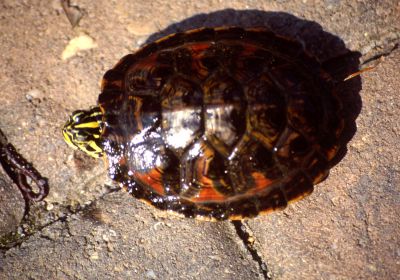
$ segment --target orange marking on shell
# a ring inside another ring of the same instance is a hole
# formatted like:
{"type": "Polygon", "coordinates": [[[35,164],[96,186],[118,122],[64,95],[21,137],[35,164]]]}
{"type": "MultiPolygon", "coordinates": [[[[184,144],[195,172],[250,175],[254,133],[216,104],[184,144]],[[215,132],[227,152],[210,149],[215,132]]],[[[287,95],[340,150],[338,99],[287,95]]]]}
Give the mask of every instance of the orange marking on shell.
{"type": "Polygon", "coordinates": [[[253,177],[255,184],[255,188],[252,189],[247,193],[252,194],[258,193],[265,189],[273,183],[273,181],[265,177],[262,173],[258,172],[254,172],[251,176],[253,177]]]}
{"type": "Polygon", "coordinates": [[[134,70],[138,70],[142,71],[144,70],[148,70],[154,67],[154,65],[156,65],[158,55],[156,54],[151,54],[143,60],[139,61],[136,62],[131,69],[131,71],[134,70]]]}
{"type": "Polygon", "coordinates": [[[240,54],[241,57],[245,56],[243,57],[249,56],[255,53],[255,52],[257,52],[255,51],[260,49],[259,46],[258,46],[251,44],[243,44],[244,48],[242,52],[240,54]]]}
{"type": "Polygon", "coordinates": [[[190,45],[190,47],[189,47],[192,52],[196,55],[196,53],[199,53],[209,48],[210,47],[210,43],[209,42],[207,43],[198,43],[190,45]]]}
{"type": "Polygon", "coordinates": [[[214,186],[213,180],[204,175],[208,174],[209,166],[211,161],[214,156],[214,152],[210,148],[203,144],[202,147],[203,156],[196,163],[197,166],[196,171],[197,182],[201,187],[201,188],[195,197],[192,198],[191,201],[196,202],[201,202],[208,201],[206,202],[217,201],[222,201],[226,200],[226,196],[225,196],[217,191],[214,186]]]}
{"type": "Polygon", "coordinates": [[[143,129],[143,125],[141,115],[141,108],[143,104],[143,103],[142,99],[138,98],[133,98],[131,99],[135,99],[136,104],[135,105],[135,111],[133,112],[134,118],[137,122],[137,127],[139,131],[142,131],[143,129]]]}
{"type": "MultiPolygon", "coordinates": [[[[220,201],[218,202],[226,200],[226,196],[216,191],[216,189],[208,185],[203,185],[203,186],[199,192],[196,196],[190,199],[193,202],[209,202],[216,201],[214,202],[220,201]]],[[[207,178],[208,179],[203,181],[212,181],[207,178]]]]}
{"type": "Polygon", "coordinates": [[[165,192],[162,181],[162,175],[160,171],[155,168],[153,168],[153,169],[146,173],[144,173],[134,172],[134,177],[142,182],[148,186],[158,194],[161,195],[165,195],[165,192]]]}
{"type": "Polygon", "coordinates": [[[208,74],[209,76],[209,70],[202,63],[202,59],[204,56],[204,51],[208,49],[211,45],[208,43],[201,43],[197,44],[194,44],[190,46],[190,51],[191,49],[193,59],[192,60],[192,68],[197,70],[197,75],[202,78],[205,78],[208,74]]]}

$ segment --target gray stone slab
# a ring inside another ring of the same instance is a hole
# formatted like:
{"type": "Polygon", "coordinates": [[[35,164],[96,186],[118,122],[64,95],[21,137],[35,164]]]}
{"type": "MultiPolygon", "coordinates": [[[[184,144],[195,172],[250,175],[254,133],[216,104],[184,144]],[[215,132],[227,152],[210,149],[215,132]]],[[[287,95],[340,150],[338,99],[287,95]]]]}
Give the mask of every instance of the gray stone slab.
{"type": "Polygon", "coordinates": [[[81,215],[72,215],[64,221],[55,222],[34,235],[20,246],[7,251],[0,264],[0,279],[262,279],[258,265],[247,252],[230,223],[212,223],[167,216],[162,212],[150,210],[149,206],[134,200],[124,192],[118,192],[106,196],[81,215]]]}
{"type": "Polygon", "coordinates": [[[22,196],[17,187],[13,185],[6,175],[0,172],[0,221],[0,237],[5,236],[12,233],[16,231],[18,227],[22,220],[24,212],[24,201],[22,196]]]}

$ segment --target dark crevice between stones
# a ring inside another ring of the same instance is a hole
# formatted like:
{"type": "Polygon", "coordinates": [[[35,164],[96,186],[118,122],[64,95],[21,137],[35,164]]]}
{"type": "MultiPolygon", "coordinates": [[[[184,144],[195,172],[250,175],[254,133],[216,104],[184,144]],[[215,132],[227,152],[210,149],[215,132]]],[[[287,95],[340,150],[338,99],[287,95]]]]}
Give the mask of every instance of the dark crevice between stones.
{"type": "Polygon", "coordinates": [[[265,280],[272,280],[271,276],[268,270],[268,268],[266,264],[254,246],[254,242],[252,240],[252,234],[250,234],[245,223],[241,221],[237,220],[238,221],[232,221],[232,223],[235,228],[237,234],[242,241],[244,245],[247,250],[251,255],[254,261],[256,261],[258,264],[265,280]]]}
{"type": "Polygon", "coordinates": [[[380,48],[385,50],[369,58],[366,58],[362,63],[360,66],[362,67],[363,65],[368,64],[372,62],[378,61],[392,54],[395,50],[399,48],[399,43],[400,42],[396,41],[393,46],[389,47],[391,48],[389,50],[386,43],[385,46],[378,46],[375,48],[380,48]]]}
{"type": "Polygon", "coordinates": [[[33,235],[54,224],[58,222],[65,223],[69,217],[75,214],[84,213],[91,210],[95,204],[103,199],[108,195],[116,192],[122,189],[118,187],[113,187],[109,186],[108,190],[100,196],[89,203],[75,209],[71,209],[70,207],[66,206],[64,210],[62,215],[55,219],[50,221],[47,223],[37,227],[30,225],[33,223],[30,220],[29,214],[25,216],[20,225],[18,234],[20,237],[15,238],[15,240],[4,244],[0,243],[0,254],[4,254],[11,249],[19,246],[33,235]],[[26,229],[24,225],[28,227],[26,229]]]}

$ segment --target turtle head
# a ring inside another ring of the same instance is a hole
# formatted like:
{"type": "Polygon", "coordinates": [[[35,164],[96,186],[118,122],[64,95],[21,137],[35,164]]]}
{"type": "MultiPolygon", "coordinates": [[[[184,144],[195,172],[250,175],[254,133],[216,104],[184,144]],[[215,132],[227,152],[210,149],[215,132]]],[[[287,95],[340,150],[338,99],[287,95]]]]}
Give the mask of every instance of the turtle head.
{"type": "Polygon", "coordinates": [[[100,158],[103,154],[103,150],[101,142],[101,133],[102,113],[99,107],[94,107],[87,111],[81,110],[75,111],[71,116],[64,126],[62,130],[65,142],[74,149],[78,149],[95,158],[100,158]]]}

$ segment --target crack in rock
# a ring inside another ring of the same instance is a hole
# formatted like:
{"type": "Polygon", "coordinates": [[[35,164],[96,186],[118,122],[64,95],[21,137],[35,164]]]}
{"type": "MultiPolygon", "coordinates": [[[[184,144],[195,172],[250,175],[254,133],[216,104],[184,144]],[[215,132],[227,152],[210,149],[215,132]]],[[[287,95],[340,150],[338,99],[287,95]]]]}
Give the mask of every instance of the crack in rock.
{"type": "Polygon", "coordinates": [[[251,255],[254,261],[256,261],[258,264],[265,280],[272,280],[271,275],[271,274],[268,270],[267,264],[264,261],[254,246],[254,239],[249,227],[243,222],[238,220],[239,221],[232,221],[232,223],[235,228],[237,234],[242,241],[244,245],[247,250],[251,255]]]}
{"type": "Polygon", "coordinates": [[[0,245],[0,253],[4,253],[3,254],[9,250],[17,247],[24,243],[27,239],[37,233],[42,231],[46,228],[58,222],[62,222],[62,223],[66,222],[69,217],[76,214],[83,213],[87,210],[91,208],[96,202],[100,201],[110,194],[121,190],[118,186],[117,188],[111,188],[100,196],[95,199],[89,203],[82,206],[75,210],[69,209],[67,205],[64,211],[61,216],[47,223],[32,229],[28,231],[23,228],[24,224],[30,223],[26,221],[30,218],[28,216],[24,217],[23,221],[19,227],[21,232],[22,236],[10,244],[0,245]]]}
{"type": "Polygon", "coordinates": [[[365,59],[361,64],[361,66],[375,61],[380,60],[391,55],[395,50],[399,48],[399,39],[395,39],[397,40],[393,40],[393,42],[389,42],[388,44],[384,44],[382,47],[381,45],[375,46],[375,49],[383,49],[383,51],[379,52],[371,57],[365,59]]]}

